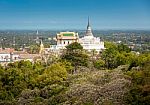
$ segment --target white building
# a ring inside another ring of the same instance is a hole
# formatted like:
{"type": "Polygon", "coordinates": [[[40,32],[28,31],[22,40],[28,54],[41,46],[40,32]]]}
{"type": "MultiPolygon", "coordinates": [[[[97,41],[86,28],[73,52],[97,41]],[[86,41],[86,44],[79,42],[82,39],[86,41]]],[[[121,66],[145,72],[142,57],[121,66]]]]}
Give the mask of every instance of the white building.
{"type": "Polygon", "coordinates": [[[33,61],[36,59],[39,59],[40,58],[40,54],[30,54],[26,52],[22,51],[15,51],[14,49],[8,48],[4,49],[0,48],[0,64],[4,65],[3,64],[3,63],[6,64],[7,63],[19,61],[24,60],[28,60],[32,62],[33,61]]]}
{"type": "Polygon", "coordinates": [[[50,47],[50,51],[58,52],[62,49],[66,49],[64,48],[69,44],[74,43],[72,42],[77,42],[81,44],[84,47],[82,48],[89,51],[96,50],[98,52],[102,50],[103,48],[104,50],[104,42],[101,41],[99,37],[94,37],[92,33],[92,31],[90,25],[89,19],[88,18],[88,23],[86,32],[84,36],[85,37],[79,38],[78,33],[72,32],[60,32],[59,35],[58,33],[56,37],[57,45],[53,45],[50,47]]]}
{"type": "Polygon", "coordinates": [[[56,51],[57,50],[58,51],[62,49],[65,49],[66,46],[74,42],[78,42],[79,40],[79,38],[78,33],[72,32],[61,32],[59,33],[58,33],[56,37],[57,45],[51,45],[50,50],[52,50],[56,51]]]}
{"type": "Polygon", "coordinates": [[[4,49],[0,48],[0,62],[10,62],[12,59],[12,53],[14,49],[8,48],[4,49]]]}
{"type": "Polygon", "coordinates": [[[9,53],[0,53],[0,62],[10,62],[11,60],[11,54],[9,53]]]}
{"type": "Polygon", "coordinates": [[[99,37],[94,37],[92,33],[92,31],[89,20],[88,18],[88,23],[86,32],[84,36],[85,37],[83,37],[79,39],[79,43],[83,46],[83,49],[90,51],[95,50],[99,52],[100,51],[103,49],[104,49],[104,42],[101,41],[99,37]]]}

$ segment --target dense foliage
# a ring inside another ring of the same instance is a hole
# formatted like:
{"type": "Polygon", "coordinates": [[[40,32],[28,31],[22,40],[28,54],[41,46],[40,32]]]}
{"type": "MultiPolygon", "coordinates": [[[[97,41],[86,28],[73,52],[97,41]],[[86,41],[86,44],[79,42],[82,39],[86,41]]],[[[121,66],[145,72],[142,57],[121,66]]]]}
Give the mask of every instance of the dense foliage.
{"type": "Polygon", "coordinates": [[[137,54],[129,49],[126,45],[120,44],[119,45],[108,42],[105,43],[106,49],[100,55],[90,54],[93,56],[88,56],[80,44],[76,43],[70,44],[60,58],[53,57],[52,54],[46,64],[44,61],[37,61],[33,63],[26,61],[22,61],[11,63],[4,67],[0,66],[0,104],[5,105],[149,105],[150,101],[150,53],[141,54],[137,54]]]}
{"type": "Polygon", "coordinates": [[[150,101],[150,67],[149,63],[150,65],[150,60],[146,62],[145,61],[145,65],[144,63],[143,66],[139,69],[140,68],[136,68],[132,70],[127,72],[126,74],[130,76],[132,78],[131,82],[132,82],[130,89],[126,96],[126,99],[128,104],[137,105],[149,105],[150,101]]]}
{"type": "MultiPolygon", "coordinates": [[[[47,67],[45,67],[41,65],[39,65],[39,62],[32,64],[31,62],[27,61],[21,61],[19,62],[11,63],[5,68],[0,67],[0,99],[2,103],[8,102],[11,101],[17,101],[16,99],[21,96],[26,94],[30,94],[30,92],[40,89],[38,90],[44,89],[49,87],[53,88],[58,85],[58,89],[64,86],[65,85],[64,81],[66,80],[67,76],[67,72],[65,67],[60,63],[56,63],[51,65],[47,67]]],[[[53,90],[51,94],[51,95],[55,94],[53,90]]],[[[25,97],[31,97],[29,96],[31,95],[27,96],[25,97]]],[[[34,93],[37,94],[39,93],[34,93]]]]}

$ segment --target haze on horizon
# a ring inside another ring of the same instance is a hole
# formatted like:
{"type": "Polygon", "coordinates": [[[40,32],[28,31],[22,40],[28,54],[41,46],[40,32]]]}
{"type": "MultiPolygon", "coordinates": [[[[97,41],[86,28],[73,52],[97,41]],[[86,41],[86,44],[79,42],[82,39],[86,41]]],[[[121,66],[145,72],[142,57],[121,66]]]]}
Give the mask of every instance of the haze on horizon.
{"type": "Polygon", "coordinates": [[[144,29],[149,30],[150,28],[150,0],[0,0],[0,30],[7,29],[85,29],[87,24],[87,18],[89,15],[91,22],[92,28],[95,29],[144,29]]]}

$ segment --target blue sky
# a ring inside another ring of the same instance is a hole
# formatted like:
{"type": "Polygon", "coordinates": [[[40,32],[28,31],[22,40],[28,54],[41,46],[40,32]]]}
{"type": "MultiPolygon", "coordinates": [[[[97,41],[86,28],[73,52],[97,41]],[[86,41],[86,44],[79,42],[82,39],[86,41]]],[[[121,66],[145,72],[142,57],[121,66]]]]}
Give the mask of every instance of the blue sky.
{"type": "Polygon", "coordinates": [[[150,0],[0,0],[0,29],[85,29],[87,24],[87,19],[89,15],[91,22],[91,24],[93,29],[150,29],[150,0]]]}

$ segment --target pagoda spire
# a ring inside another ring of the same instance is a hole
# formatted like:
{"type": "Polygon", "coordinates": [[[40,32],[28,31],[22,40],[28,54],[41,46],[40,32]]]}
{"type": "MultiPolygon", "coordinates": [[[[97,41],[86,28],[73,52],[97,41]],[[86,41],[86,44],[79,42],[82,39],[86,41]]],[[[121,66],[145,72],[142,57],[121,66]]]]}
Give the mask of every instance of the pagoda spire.
{"type": "Polygon", "coordinates": [[[88,16],[88,23],[87,27],[90,27],[90,21],[88,16]]]}
{"type": "Polygon", "coordinates": [[[85,37],[86,36],[93,36],[92,31],[90,24],[90,20],[88,16],[88,23],[86,33],[85,37]]]}

